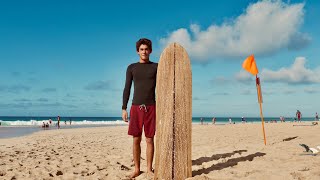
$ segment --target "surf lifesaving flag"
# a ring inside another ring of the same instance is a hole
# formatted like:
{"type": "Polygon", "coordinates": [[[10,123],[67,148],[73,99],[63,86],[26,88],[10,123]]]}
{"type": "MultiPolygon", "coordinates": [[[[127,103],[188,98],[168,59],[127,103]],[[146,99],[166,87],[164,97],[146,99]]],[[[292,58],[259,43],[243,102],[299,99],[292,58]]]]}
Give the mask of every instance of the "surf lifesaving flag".
{"type": "Polygon", "coordinates": [[[264,120],[262,110],[262,101],[263,103],[262,97],[261,86],[260,79],[257,74],[259,73],[255,60],[254,55],[251,55],[245,59],[242,65],[243,68],[250,73],[255,76],[256,76],[256,85],[258,98],[258,102],[260,106],[260,113],[262,124],[263,133],[264,139],[264,143],[266,146],[266,139],[264,125],[264,120]]]}

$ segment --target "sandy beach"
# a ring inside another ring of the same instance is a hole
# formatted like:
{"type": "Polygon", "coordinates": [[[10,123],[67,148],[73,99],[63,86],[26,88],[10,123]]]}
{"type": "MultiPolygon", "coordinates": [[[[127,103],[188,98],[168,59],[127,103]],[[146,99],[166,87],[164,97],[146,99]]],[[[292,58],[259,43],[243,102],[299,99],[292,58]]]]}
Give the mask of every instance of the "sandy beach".
{"type": "MultiPolygon", "coordinates": [[[[305,152],[299,144],[303,143],[313,147],[320,146],[320,126],[304,126],[312,124],[309,122],[304,123],[270,123],[265,125],[267,137],[267,146],[264,145],[261,124],[203,125],[193,125],[192,143],[193,175],[190,179],[316,179],[320,179],[320,155],[313,156],[305,152]],[[294,124],[303,126],[293,126],[294,124]]],[[[127,179],[126,176],[133,170],[132,153],[132,138],[127,135],[127,126],[117,126],[113,127],[103,127],[54,130],[37,132],[23,137],[0,139],[0,179],[127,179]]],[[[137,179],[146,179],[146,160],[145,151],[146,143],[142,140],[142,156],[141,167],[143,172],[137,179]]]]}

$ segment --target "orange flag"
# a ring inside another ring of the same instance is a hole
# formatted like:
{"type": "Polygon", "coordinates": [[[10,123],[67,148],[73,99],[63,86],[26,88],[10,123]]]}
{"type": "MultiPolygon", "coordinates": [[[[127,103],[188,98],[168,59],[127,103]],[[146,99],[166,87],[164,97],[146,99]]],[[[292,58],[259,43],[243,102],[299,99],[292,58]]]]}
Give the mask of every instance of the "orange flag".
{"type": "Polygon", "coordinates": [[[254,75],[257,75],[259,71],[258,70],[254,57],[254,55],[250,55],[247,59],[245,59],[242,65],[243,68],[249,72],[254,75]]]}
{"type": "Polygon", "coordinates": [[[264,139],[264,143],[266,146],[266,138],[264,126],[264,120],[262,110],[262,96],[260,80],[258,76],[257,75],[259,71],[258,70],[254,57],[254,55],[251,55],[245,59],[242,65],[243,68],[250,73],[256,76],[256,84],[258,96],[258,100],[260,107],[260,114],[262,122],[262,126],[264,139]]]}

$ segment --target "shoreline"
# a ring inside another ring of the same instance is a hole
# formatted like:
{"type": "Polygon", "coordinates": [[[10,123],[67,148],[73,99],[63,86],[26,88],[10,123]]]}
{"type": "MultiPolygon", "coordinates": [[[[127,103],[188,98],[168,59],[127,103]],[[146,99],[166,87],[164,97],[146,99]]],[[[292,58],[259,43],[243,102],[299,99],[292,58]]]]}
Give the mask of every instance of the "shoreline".
{"type": "Polygon", "coordinates": [[[90,125],[64,125],[64,124],[60,126],[60,129],[59,129],[55,126],[47,128],[40,127],[38,126],[0,126],[0,139],[11,138],[13,138],[27,136],[40,131],[47,131],[67,129],[89,128],[100,127],[119,126],[128,126],[125,124],[112,124],[94,125],[96,124],[90,125]]]}
{"type": "MultiPolygon", "coordinates": [[[[58,130],[57,126],[52,125],[51,127],[47,128],[43,128],[38,126],[32,125],[16,125],[12,126],[0,126],[0,139],[7,138],[19,137],[28,135],[39,131],[52,130],[58,130]]],[[[69,129],[82,128],[103,127],[124,126],[128,126],[128,123],[124,123],[120,124],[118,123],[114,123],[116,124],[81,124],[83,125],[77,124],[70,125],[68,124],[62,124],[59,129],[69,129]]],[[[244,123],[240,122],[235,122],[230,124],[229,122],[216,122],[214,125],[212,122],[208,121],[204,121],[202,125],[201,122],[192,122],[192,125],[215,126],[233,125],[246,124],[261,124],[261,121],[248,122],[244,123]]],[[[312,125],[311,123],[316,121],[309,121],[297,122],[287,121],[285,122],[265,122],[265,124],[292,124],[296,123],[295,127],[296,126],[308,126],[312,125]]]]}

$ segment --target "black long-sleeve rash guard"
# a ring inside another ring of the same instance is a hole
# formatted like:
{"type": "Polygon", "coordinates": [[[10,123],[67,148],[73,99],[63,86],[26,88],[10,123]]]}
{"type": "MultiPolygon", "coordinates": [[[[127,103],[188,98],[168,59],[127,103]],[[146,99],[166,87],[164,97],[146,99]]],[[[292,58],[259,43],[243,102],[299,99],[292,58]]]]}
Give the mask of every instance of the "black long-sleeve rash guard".
{"type": "Polygon", "coordinates": [[[140,104],[150,105],[155,104],[155,95],[156,79],[157,69],[158,63],[151,62],[145,63],[141,63],[137,62],[139,63],[134,63],[128,66],[126,74],[126,78],[125,85],[123,93],[123,102],[122,109],[127,109],[127,104],[130,96],[130,92],[132,83],[132,80],[134,83],[134,93],[132,103],[134,105],[142,105],[140,104]]]}

